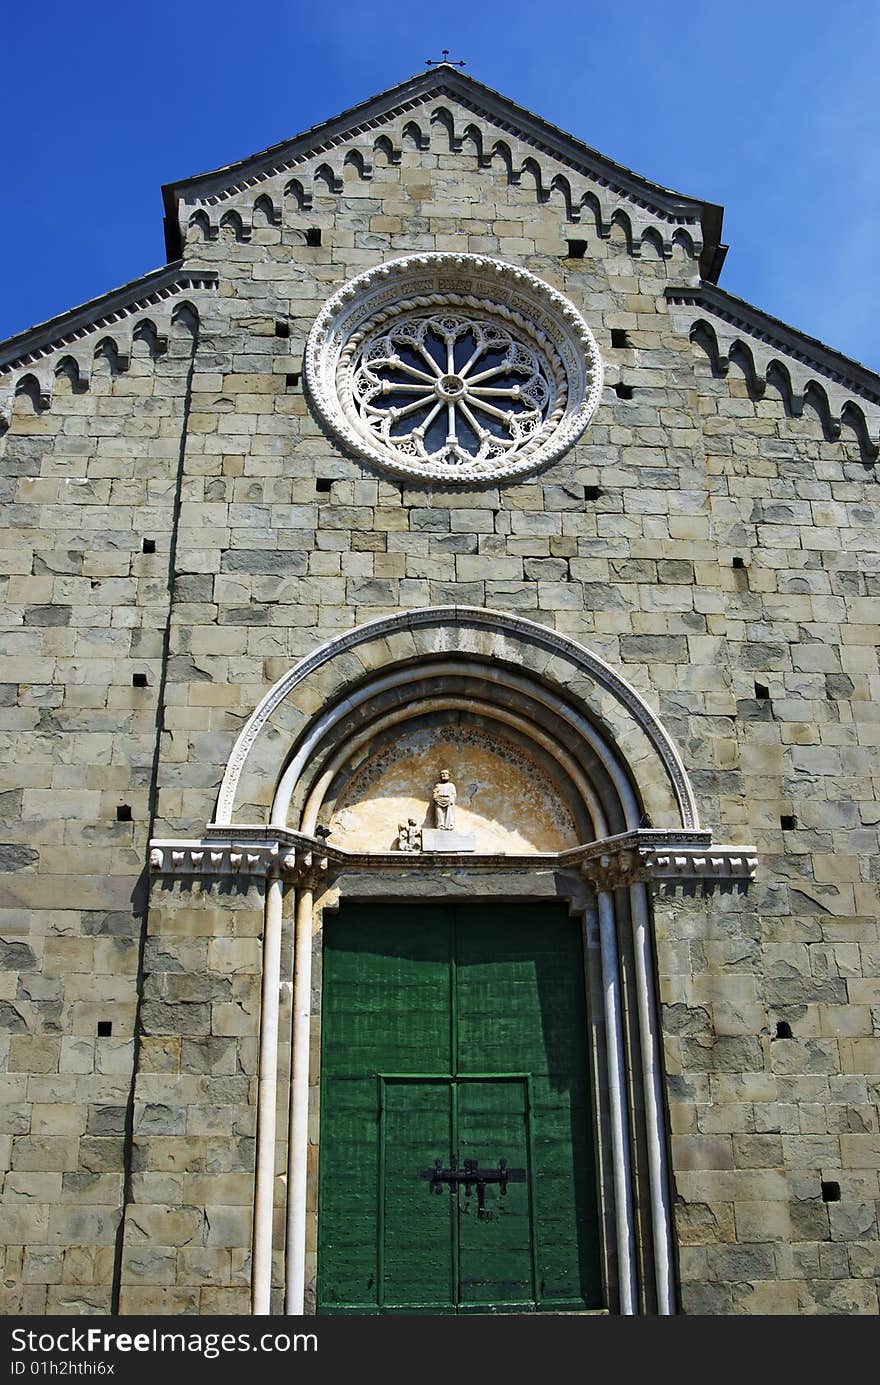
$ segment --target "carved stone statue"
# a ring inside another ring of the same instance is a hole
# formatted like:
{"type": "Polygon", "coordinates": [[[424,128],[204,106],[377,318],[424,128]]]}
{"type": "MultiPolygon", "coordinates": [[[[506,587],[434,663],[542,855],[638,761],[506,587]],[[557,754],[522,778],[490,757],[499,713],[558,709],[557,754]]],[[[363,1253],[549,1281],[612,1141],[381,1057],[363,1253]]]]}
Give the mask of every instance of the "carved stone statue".
{"type": "Polygon", "coordinates": [[[418,826],[416,819],[411,817],[407,823],[399,823],[397,847],[401,852],[420,852],[422,844],[422,833],[418,826]]]}
{"type": "Polygon", "coordinates": [[[457,792],[448,769],[441,769],[439,781],[434,785],[432,797],[435,808],[435,817],[436,829],[454,831],[454,821],[457,792]]]}

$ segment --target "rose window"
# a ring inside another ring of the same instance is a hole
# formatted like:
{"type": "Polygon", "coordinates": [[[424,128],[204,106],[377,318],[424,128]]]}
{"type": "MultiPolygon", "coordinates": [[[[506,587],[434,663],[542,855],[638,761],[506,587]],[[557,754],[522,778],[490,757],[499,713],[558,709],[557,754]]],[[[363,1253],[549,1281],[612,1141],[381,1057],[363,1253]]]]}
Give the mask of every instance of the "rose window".
{"type": "Polygon", "coordinates": [[[420,460],[453,467],[509,457],[527,445],[542,428],[557,392],[549,366],[534,349],[496,323],[446,314],[408,318],[373,334],[360,351],[352,374],[352,393],[363,424],[383,446],[420,460]]]}
{"type": "Polygon", "coordinates": [[[579,438],[596,407],[602,384],[601,360],[587,325],[566,298],[527,272],[480,256],[435,255],[411,256],[366,272],[345,286],[328,302],[311,331],[305,360],[307,391],[321,418],[347,448],[400,476],[453,483],[507,478],[530,472],[558,457],[579,438]]]}

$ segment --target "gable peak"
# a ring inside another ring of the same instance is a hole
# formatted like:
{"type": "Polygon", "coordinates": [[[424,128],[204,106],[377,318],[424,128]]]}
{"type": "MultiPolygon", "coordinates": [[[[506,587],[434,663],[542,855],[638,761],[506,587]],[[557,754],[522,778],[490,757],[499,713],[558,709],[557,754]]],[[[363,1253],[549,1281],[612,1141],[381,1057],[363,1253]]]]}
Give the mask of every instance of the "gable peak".
{"type": "MultiPolygon", "coordinates": [[[[196,206],[216,203],[331,153],[342,144],[375,132],[436,99],[460,107],[472,122],[481,122],[492,132],[492,149],[476,151],[480,165],[487,168],[498,148],[509,153],[507,139],[529,147],[526,165],[534,173],[541,158],[560,166],[547,171],[546,185],[550,187],[555,175],[578,175],[615,197],[667,223],[697,227],[702,246],[701,267],[703,278],[717,280],[726,249],[720,242],[723,208],[660,186],[611,159],[477,80],[454,62],[443,59],[402,82],[285,141],[229,165],[166,185],[163,190],[166,208],[166,242],[169,258],[182,254],[181,203],[191,212],[196,206]]],[[[450,130],[450,151],[463,154],[462,136],[476,126],[467,123],[460,133],[450,130]]],[[[331,190],[341,191],[341,178],[334,179],[332,167],[321,164],[331,190]]],[[[421,148],[430,148],[430,137],[421,131],[421,148]]],[[[517,170],[511,170],[511,181],[517,181],[517,170]]]]}

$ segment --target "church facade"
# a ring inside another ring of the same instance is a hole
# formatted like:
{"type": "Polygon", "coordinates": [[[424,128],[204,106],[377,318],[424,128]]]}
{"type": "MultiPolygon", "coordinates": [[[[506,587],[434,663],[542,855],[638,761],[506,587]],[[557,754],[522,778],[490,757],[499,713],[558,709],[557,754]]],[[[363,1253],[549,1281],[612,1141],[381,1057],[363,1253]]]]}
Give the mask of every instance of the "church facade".
{"type": "Polygon", "coordinates": [[[0,908],[4,1313],[348,1313],[877,1314],[880,1271],[880,955],[877,782],[880,584],[876,489],[880,377],[720,289],[722,209],[649,183],[445,64],[258,156],[165,188],[168,266],[0,346],[0,472],[4,489],[3,816],[0,908]]]}

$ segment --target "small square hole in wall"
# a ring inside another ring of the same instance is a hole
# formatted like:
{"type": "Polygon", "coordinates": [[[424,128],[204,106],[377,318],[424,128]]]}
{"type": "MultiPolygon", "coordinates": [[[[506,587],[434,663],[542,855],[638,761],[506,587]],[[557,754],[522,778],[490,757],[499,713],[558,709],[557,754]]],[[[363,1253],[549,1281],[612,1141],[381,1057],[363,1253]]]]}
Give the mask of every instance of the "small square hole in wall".
{"type": "Polygon", "coordinates": [[[788,831],[795,830],[797,826],[797,819],[795,815],[781,815],[780,820],[780,826],[783,831],[788,831]]]}
{"type": "Polygon", "coordinates": [[[293,388],[299,385],[300,377],[299,373],[287,373],[285,376],[285,383],[287,388],[293,388]]]}
{"type": "Polygon", "coordinates": [[[613,348],[620,349],[628,348],[631,344],[627,332],[623,329],[611,329],[611,344],[613,348]]]}
{"type": "Polygon", "coordinates": [[[781,1020],[776,1022],[776,1030],[775,1037],[778,1039],[791,1039],[793,1036],[791,1026],[788,1021],[781,1020]]]}
{"type": "Polygon", "coordinates": [[[276,337],[283,338],[289,338],[290,332],[289,323],[281,319],[276,320],[274,329],[276,337]]]}
{"type": "Polygon", "coordinates": [[[154,539],[144,538],[142,542],[142,550],[144,554],[155,554],[156,550],[156,543],[154,539]]]}
{"type": "Polygon", "coordinates": [[[313,227],[306,230],[305,237],[305,242],[307,246],[314,247],[319,247],[322,243],[322,233],[320,228],[313,227]]]}
{"type": "Polygon", "coordinates": [[[755,682],[754,687],[754,695],[757,700],[768,700],[770,697],[769,687],[758,682],[755,682]]]}
{"type": "Polygon", "coordinates": [[[108,1037],[112,1036],[112,1022],[110,1021],[103,1020],[97,1022],[97,1037],[108,1037]]]}
{"type": "Polygon", "coordinates": [[[631,400],[634,395],[634,391],[633,387],[622,382],[618,382],[614,387],[614,391],[618,398],[624,400],[631,400]]]}
{"type": "Polygon", "coordinates": [[[148,685],[146,673],[140,672],[135,672],[132,677],[132,686],[138,688],[144,688],[148,685]]]}
{"type": "Polygon", "coordinates": [[[578,259],[584,258],[587,247],[587,241],[582,239],[569,239],[567,242],[567,258],[578,259]]]}
{"type": "Polygon", "coordinates": [[[584,499],[588,501],[594,501],[598,499],[601,494],[599,485],[585,485],[584,490],[584,499]]]}
{"type": "Polygon", "coordinates": [[[125,804],[117,805],[116,812],[116,820],[120,822],[132,822],[132,810],[130,805],[125,804]]]}
{"type": "Polygon", "coordinates": [[[746,566],[745,560],[740,556],[734,556],[732,560],[732,567],[736,570],[744,570],[746,566]]]}
{"type": "Polygon", "coordinates": [[[316,478],[316,493],[328,493],[331,491],[333,482],[331,478],[316,478]]]}
{"type": "Polygon", "coordinates": [[[830,1202],[839,1202],[841,1198],[840,1184],[835,1181],[822,1181],[821,1186],[822,1200],[827,1203],[830,1202]]]}

